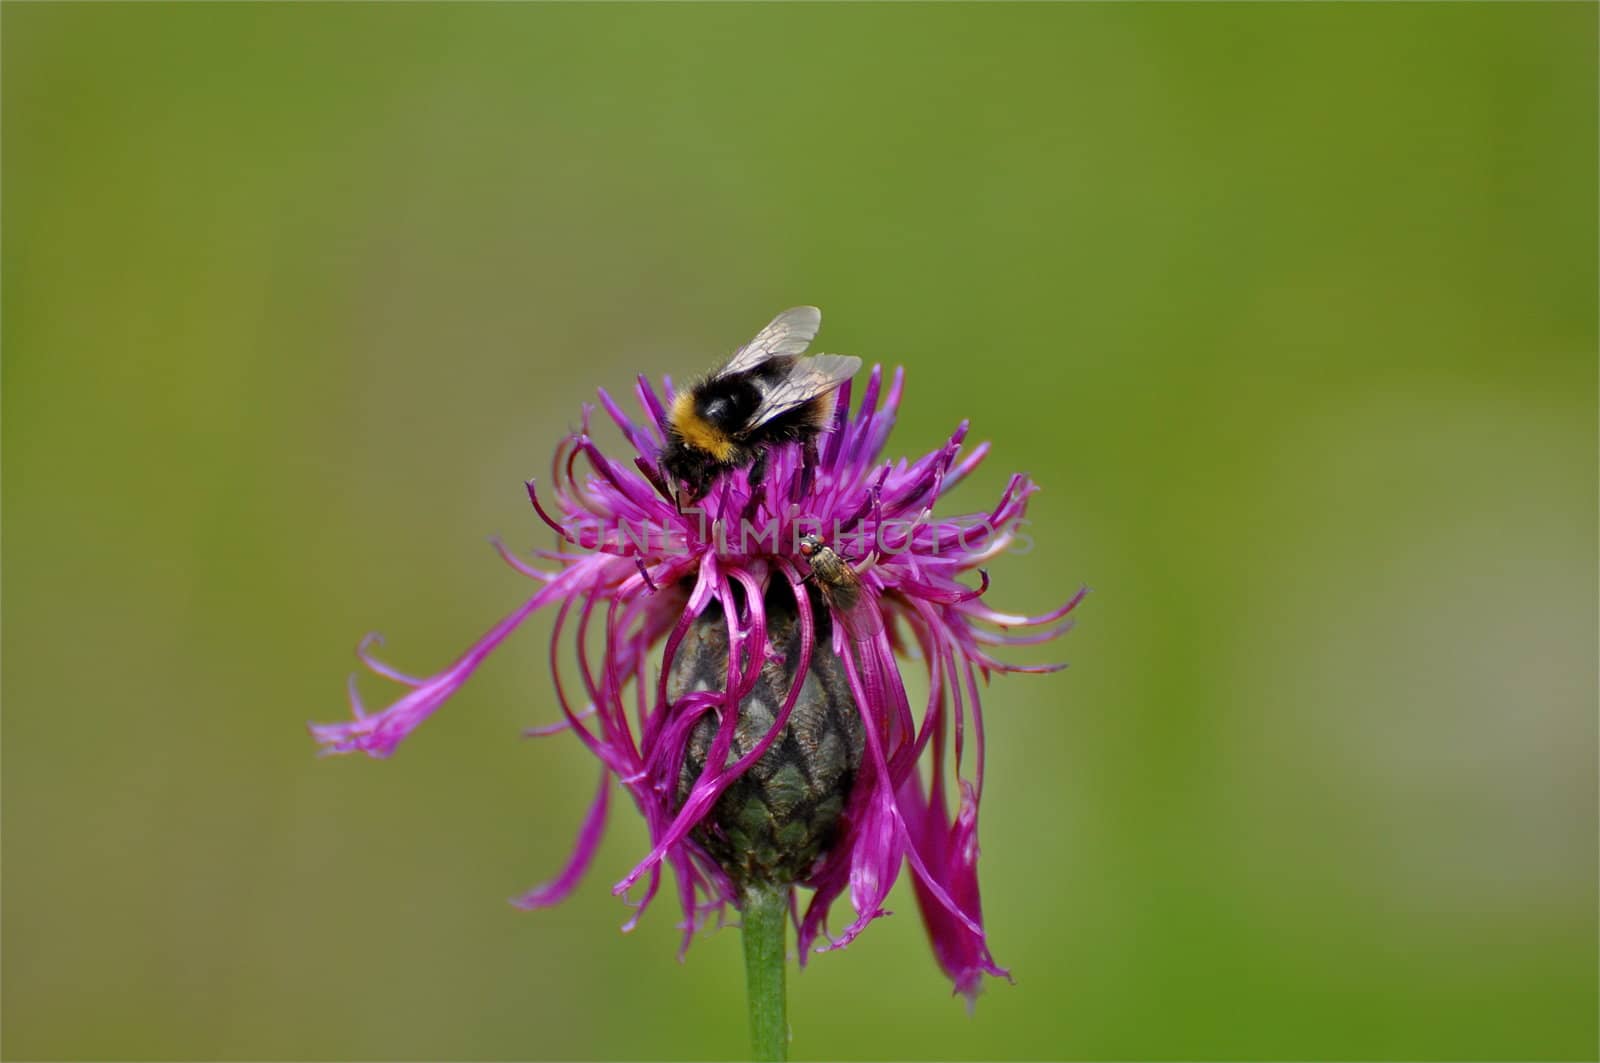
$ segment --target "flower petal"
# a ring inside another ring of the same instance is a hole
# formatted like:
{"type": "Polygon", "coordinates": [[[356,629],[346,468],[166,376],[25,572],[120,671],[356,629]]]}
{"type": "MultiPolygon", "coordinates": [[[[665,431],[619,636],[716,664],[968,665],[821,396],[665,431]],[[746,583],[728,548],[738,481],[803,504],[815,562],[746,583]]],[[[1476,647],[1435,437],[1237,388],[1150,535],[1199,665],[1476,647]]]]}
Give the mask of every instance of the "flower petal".
{"type": "Polygon", "coordinates": [[[590,864],[604,832],[608,807],[610,770],[602,770],[596,795],[581,827],[568,863],[556,878],[529,891],[510,902],[517,907],[527,910],[550,906],[561,902],[579,882],[590,864]]]}
{"type": "Polygon", "coordinates": [[[412,690],[380,713],[362,716],[344,723],[309,725],[310,733],[327,754],[361,752],[378,759],[389,757],[399,744],[467,681],[486,657],[533,612],[594,577],[598,565],[591,563],[570,568],[498,623],[447,669],[424,680],[418,680],[412,690]]]}

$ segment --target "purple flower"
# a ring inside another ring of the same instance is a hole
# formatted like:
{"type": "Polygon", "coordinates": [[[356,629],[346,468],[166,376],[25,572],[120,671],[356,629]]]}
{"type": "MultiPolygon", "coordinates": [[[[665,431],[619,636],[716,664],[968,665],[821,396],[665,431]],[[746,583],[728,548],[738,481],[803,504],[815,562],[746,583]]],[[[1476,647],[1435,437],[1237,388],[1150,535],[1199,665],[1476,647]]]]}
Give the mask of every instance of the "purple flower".
{"type": "Polygon", "coordinates": [[[936,957],[958,991],[973,999],[984,975],[1007,976],[990,955],[982,923],[976,868],[985,743],[978,680],[998,671],[1045,672],[1059,667],[1011,667],[990,654],[996,646],[1041,643],[1064,633],[1083,592],[1040,617],[1003,614],[984,603],[989,577],[980,567],[1017,537],[1033,483],[1017,474],[988,513],[935,517],[936,502],[985,458],[986,443],[964,452],[965,422],[941,447],[914,461],[879,459],[902,399],[901,370],[883,393],[881,368],[873,368],[853,417],[848,382],[840,389],[831,429],[809,450],[797,442],[776,446],[755,489],[745,469],[722,476],[695,508],[680,509],[658,466],[674,389],[668,380],[660,396],[643,376],[635,390],[645,418],[635,422],[602,390],[599,401],[635,453],[623,463],[603,455],[589,433],[592,405],[556,450],[548,495],[526,484],[534,510],[559,535],[560,547],[527,564],[496,543],[504,560],[541,587],[447,669],[426,679],[402,674],[371,657],[364,639],[357,653],[368,669],[408,689],[382,712],[368,713],[351,683],[352,721],[310,727],[325,752],[388,757],[526,617],[544,607],[557,611],[548,660],[562,721],[527,733],[573,732],[601,763],[599,785],[567,865],[555,878],[513,901],[529,909],[561,902],[583,876],[603,834],[613,781],[627,792],[646,820],[653,848],[612,890],[634,899],[630,930],[671,873],[681,902],[684,942],[738,899],[743,866],[729,856],[739,828],[727,819],[730,796],[794,738],[812,676],[837,677],[832,703],[847,705],[848,727],[835,726],[855,747],[835,763],[841,791],[824,824],[796,851],[801,864],[785,873],[801,954],[843,947],[877,917],[905,862],[936,957]],[[805,534],[820,536],[857,573],[862,587],[849,616],[819,586],[797,544],[805,534]],[[919,714],[911,705],[896,662],[909,657],[927,671],[928,697],[919,714]],[[685,684],[680,674],[693,653],[720,662],[712,683],[685,684]],[[846,890],[855,915],[836,935],[828,933],[829,908],[846,890]],[[802,913],[793,886],[813,891],[802,913]],[[764,716],[749,708],[768,692],[764,716]],[[978,569],[978,587],[959,579],[978,569]]]}

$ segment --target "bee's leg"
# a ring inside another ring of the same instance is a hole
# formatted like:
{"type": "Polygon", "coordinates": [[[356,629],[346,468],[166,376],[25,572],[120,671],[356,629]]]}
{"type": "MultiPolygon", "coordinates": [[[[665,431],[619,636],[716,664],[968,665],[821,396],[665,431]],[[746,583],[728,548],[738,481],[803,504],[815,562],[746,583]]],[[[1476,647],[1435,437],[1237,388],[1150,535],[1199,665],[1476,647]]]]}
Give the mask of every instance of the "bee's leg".
{"type": "Polygon", "coordinates": [[[750,485],[752,496],[763,493],[767,468],[768,449],[762,447],[751,466],[748,481],[750,485]]]}
{"type": "Polygon", "coordinates": [[[748,521],[753,521],[761,501],[765,494],[765,479],[767,468],[767,451],[764,447],[759,452],[751,466],[748,475],[750,494],[742,518],[748,521]]]}
{"type": "Polygon", "coordinates": [[[802,454],[800,474],[796,479],[794,495],[791,500],[797,504],[811,489],[814,477],[814,470],[818,466],[820,459],[814,438],[808,436],[802,443],[802,454]]]}

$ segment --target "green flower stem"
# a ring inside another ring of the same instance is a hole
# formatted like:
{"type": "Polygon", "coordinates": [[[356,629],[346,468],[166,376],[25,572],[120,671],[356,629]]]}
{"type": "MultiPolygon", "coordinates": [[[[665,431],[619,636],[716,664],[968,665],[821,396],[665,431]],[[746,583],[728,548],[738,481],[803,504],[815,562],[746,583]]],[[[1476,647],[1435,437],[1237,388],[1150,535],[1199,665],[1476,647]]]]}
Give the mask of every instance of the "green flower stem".
{"type": "Polygon", "coordinates": [[[786,1013],[785,967],[786,961],[786,928],[789,916],[788,889],[752,882],[744,892],[742,903],[742,935],[744,948],[753,1060],[763,1063],[786,1060],[788,1032],[786,1013]]]}

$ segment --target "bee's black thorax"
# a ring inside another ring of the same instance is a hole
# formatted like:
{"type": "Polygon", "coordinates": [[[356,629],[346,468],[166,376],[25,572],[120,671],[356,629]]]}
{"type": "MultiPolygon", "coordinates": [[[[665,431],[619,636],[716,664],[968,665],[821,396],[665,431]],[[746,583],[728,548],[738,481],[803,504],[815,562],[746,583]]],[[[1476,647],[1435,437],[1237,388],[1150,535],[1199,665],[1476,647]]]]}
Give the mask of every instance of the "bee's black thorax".
{"type": "Polygon", "coordinates": [[[693,389],[695,413],[710,426],[729,436],[739,436],[749,424],[760,404],[762,392],[748,373],[709,381],[693,389]]]}

